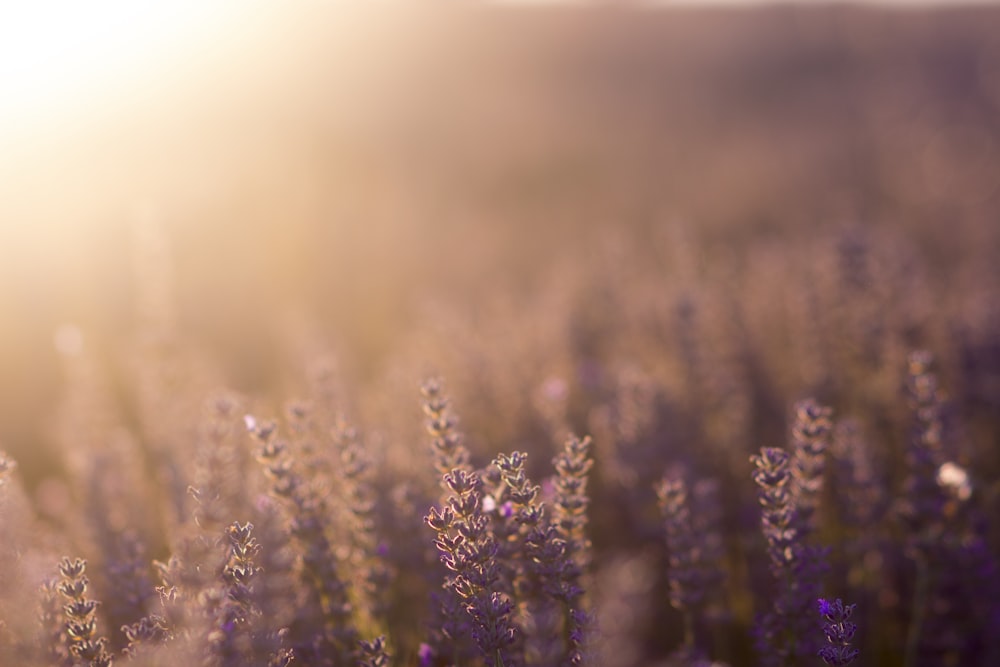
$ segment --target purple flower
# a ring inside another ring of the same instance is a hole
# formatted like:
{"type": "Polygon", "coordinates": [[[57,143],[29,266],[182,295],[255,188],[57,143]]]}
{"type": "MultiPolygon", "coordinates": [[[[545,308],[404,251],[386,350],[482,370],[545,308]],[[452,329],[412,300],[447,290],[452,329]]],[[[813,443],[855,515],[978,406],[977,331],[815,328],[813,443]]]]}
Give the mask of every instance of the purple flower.
{"type": "Polygon", "coordinates": [[[851,663],[858,656],[859,651],[851,647],[851,642],[857,629],[857,625],[849,621],[856,605],[844,605],[840,598],[832,602],[821,597],[818,601],[819,611],[824,620],[823,628],[827,643],[818,651],[818,655],[828,664],[837,667],[842,667],[851,663]]]}
{"type": "Polygon", "coordinates": [[[819,610],[821,615],[826,616],[830,614],[832,607],[831,603],[825,599],[821,598],[818,600],[818,604],[819,610]]]}
{"type": "Polygon", "coordinates": [[[418,651],[418,658],[420,667],[430,667],[434,657],[434,653],[432,647],[426,643],[420,643],[418,651]]]}
{"type": "Polygon", "coordinates": [[[565,400],[568,394],[568,385],[563,379],[556,377],[550,377],[542,384],[542,394],[548,401],[555,402],[565,400]]]}

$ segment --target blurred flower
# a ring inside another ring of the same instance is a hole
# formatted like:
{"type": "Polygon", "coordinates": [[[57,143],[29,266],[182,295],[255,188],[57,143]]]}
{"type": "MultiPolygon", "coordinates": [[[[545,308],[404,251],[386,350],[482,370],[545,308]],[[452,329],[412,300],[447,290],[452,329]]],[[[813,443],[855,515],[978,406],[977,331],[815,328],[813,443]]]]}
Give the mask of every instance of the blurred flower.
{"type": "Polygon", "coordinates": [[[429,667],[432,663],[434,655],[431,646],[425,643],[420,643],[418,651],[419,667],[429,667]]]}
{"type": "Polygon", "coordinates": [[[13,459],[7,457],[6,454],[0,451],[0,486],[2,486],[6,481],[9,475],[16,469],[17,465],[13,459]]]}
{"type": "Polygon", "coordinates": [[[545,399],[554,402],[565,400],[568,394],[568,386],[565,380],[557,377],[550,377],[543,382],[542,389],[542,394],[545,399]]]}
{"type": "Polygon", "coordinates": [[[966,470],[960,466],[952,462],[946,462],[939,467],[937,474],[937,481],[940,486],[950,492],[960,500],[964,501],[969,499],[972,494],[972,485],[966,470]]]}
{"type": "Polygon", "coordinates": [[[493,497],[489,495],[484,495],[482,502],[482,511],[485,513],[491,513],[495,511],[497,507],[496,501],[493,497]]]}

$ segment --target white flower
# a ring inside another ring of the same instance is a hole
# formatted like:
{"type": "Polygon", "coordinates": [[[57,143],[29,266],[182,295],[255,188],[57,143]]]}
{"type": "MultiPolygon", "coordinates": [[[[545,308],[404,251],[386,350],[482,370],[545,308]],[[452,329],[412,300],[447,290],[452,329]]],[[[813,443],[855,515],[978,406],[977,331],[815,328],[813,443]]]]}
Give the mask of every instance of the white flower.
{"type": "Polygon", "coordinates": [[[482,508],[483,512],[488,513],[494,512],[497,506],[495,500],[491,495],[486,495],[483,499],[482,504],[482,508]]]}
{"type": "Polygon", "coordinates": [[[952,462],[946,462],[940,466],[937,475],[937,481],[940,486],[945,488],[961,501],[967,500],[971,497],[972,491],[972,486],[967,471],[960,466],[952,462]]]}

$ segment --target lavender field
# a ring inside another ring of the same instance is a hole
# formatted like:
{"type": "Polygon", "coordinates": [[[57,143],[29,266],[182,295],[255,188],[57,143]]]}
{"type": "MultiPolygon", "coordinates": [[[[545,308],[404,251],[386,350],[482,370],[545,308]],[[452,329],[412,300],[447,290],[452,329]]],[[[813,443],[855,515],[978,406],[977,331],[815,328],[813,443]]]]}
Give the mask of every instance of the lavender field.
{"type": "Polygon", "coordinates": [[[410,4],[353,13],[320,2],[244,20],[185,67],[163,73],[0,137],[0,318],[0,666],[317,666],[872,667],[996,667],[1000,655],[1000,10],[773,6],[754,9],[654,9],[625,3],[583,7],[410,4]]]}

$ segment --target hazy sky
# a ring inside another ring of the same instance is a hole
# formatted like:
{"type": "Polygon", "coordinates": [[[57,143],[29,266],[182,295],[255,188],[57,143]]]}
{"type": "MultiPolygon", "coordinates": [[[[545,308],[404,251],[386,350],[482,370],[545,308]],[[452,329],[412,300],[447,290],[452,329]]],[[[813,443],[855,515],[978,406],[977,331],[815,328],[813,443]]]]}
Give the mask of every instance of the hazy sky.
{"type": "MultiPolygon", "coordinates": [[[[369,18],[404,8],[406,12],[435,6],[468,7],[477,4],[472,0],[309,0],[299,3],[280,3],[267,0],[177,0],[167,3],[144,0],[28,0],[0,2],[0,147],[14,135],[55,122],[64,124],[91,105],[111,103],[118,94],[146,85],[151,78],[189,77],[202,63],[211,62],[221,53],[234,52],[257,42],[260,34],[288,15],[320,9],[342,15],[339,24],[376,24],[369,18]],[[355,22],[356,15],[366,15],[365,21],[355,22]]],[[[743,7],[763,3],[759,0],[595,0],[589,4],[617,5],[696,6],[723,5],[743,7]]],[[[856,0],[852,3],[891,6],[986,4],[991,0],[856,0]]],[[[562,5],[585,4],[576,0],[483,0],[478,4],[534,5],[562,5]]],[[[812,5],[831,4],[828,0],[782,0],[783,4],[812,5]]],[[[336,39],[365,39],[364,28],[338,35],[336,39]]]]}

